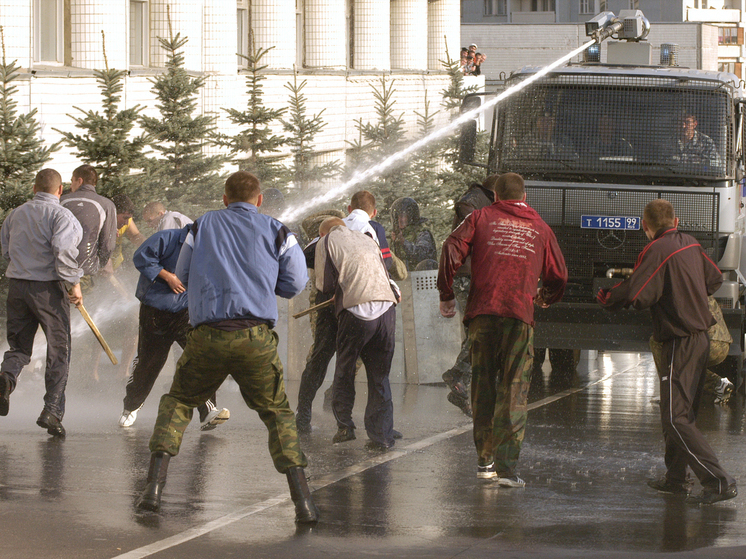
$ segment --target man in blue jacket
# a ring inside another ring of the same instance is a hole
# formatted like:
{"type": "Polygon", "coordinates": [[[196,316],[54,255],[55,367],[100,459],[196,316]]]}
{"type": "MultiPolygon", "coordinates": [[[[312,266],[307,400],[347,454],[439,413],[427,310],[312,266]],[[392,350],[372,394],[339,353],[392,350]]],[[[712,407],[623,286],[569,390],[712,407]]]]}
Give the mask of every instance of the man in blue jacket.
{"type": "MultiPolygon", "coordinates": [[[[150,392],[167,359],[172,345],[177,342],[182,349],[186,346],[188,334],[191,330],[188,314],[186,288],[174,273],[180,250],[190,230],[190,225],[180,229],[168,229],[157,232],[140,245],[133,256],[133,263],[141,274],[137,285],[136,296],[141,301],[139,320],[138,353],[133,363],[133,370],[127,382],[123,410],[118,424],[122,427],[129,427],[134,424],[137,414],[150,392]]],[[[216,408],[216,398],[214,393],[206,402],[198,406],[201,430],[205,431],[213,429],[230,418],[229,410],[216,408]]]]}
{"type": "Polygon", "coordinates": [[[194,407],[206,401],[230,374],[237,382],[247,406],[257,411],[268,430],[270,451],[276,470],[287,475],[291,496],[296,508],[296,523],[316,523],[319,514],[312,500],[304,472],[307,461],[300,448],[294,415],[289,405],[284,388],[282,364],[277,353],[278,334],[272,329],[278,317],[276,297],[292,298],[303,290],[308,280],[304,256],[293,233],[276,219],[258,212],[263,200],[258,179],[247,171],[238,171],[227,179],[223,199],[226,209],[206,213],[195,221],[183,245],[176,267],[176,274],[187,288],[190,323],[195,328],[189,335],[184,353],[178,364],[170,391],[161,398],[158,417],[150,443],[151,459],[147,483],[138,504],[141,509],[158,510],[170,457],[178,454],[184,432],[191,419],[194,407]]]}

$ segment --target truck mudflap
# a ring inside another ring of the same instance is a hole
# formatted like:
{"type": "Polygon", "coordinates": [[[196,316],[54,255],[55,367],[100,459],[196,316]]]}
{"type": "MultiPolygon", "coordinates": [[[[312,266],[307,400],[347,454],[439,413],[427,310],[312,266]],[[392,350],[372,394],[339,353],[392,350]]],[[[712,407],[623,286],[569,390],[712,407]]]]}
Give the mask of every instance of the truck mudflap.
{"type": "MultiPolygon", "coordinates": [[[[652,334],[652,325],[649,313],[628,309],[610,313],[594,303],[565,303],[561,302],[544,309],[535,308],[534,346],[564,349],[576,349],[631,352],[649,352],[649,339],[652,334]]],[[[744,309],[723,309],[723,314],[734,341],[731,347],[730,355],[741,355],[744,351],[744,309]]]]}

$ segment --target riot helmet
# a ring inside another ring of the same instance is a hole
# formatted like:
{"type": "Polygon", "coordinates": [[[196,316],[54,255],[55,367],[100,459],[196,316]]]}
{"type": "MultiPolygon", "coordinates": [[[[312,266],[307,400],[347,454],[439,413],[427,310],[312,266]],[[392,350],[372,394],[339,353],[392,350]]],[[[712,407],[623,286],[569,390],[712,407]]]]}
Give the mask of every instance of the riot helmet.
{"type": "Polygon", "coordinates": [[[395,200],[391,207],[392,225],[394,229],[402,230],[410,225],[416,225],[421,223],[426,220],[421,218],[419,208],[417,203],[413,198],[407,197],[403,197],[395,200]]]}

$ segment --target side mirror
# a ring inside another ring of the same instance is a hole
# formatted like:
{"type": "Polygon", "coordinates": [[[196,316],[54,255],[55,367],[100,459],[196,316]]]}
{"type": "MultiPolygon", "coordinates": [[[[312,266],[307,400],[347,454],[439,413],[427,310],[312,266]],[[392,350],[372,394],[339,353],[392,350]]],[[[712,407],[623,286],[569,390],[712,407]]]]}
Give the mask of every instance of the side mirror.
{"type": "Polygon", "coordinates": [[[474,161],[476,149],[477,133],[477,122],[474,120],[465,123],[461,125],[459,160],[462,163],[470,163],[474,161]]]}
{"type": "MultiPolygon", "coordinates": [[[[476,147],[478,127],[478,121],[475,119],[462,124],[460,128],[460,138],[459,163],[470,163],[474,162],[476,147]]],[[[464,98],[459,112],[463,114],[478,108],[482,105],[482,98],[478,95],[469,95],[464,98]]]]}

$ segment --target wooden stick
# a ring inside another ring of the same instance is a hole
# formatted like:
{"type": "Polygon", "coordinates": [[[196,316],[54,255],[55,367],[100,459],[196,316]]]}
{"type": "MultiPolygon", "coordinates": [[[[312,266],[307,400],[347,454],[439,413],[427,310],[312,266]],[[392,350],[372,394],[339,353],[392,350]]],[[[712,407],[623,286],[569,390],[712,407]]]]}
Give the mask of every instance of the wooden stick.
{"type": "Polygon", "coordinates": [[[117,279],[113,274],[107,276],[108,280],[119,293],[126,299],[133,298],[133,294],[126,289],[119,279],[117,279]]]}
{"type": "Polygon", "coordinates": [[[305,310],[293,315],[295,319],[305,316],[313,312],[332,305],[334,302],[334,297],[324,302],[310,307],[305,310]]]}
{"type": "Polygon", "coordinates": [[[93,333],[111,361],[113,365],[117,365],[118,361],[107,343],[98,329],[82,303],[76,308],[78,308],[85,321],[86,321],[93,333]]]}

